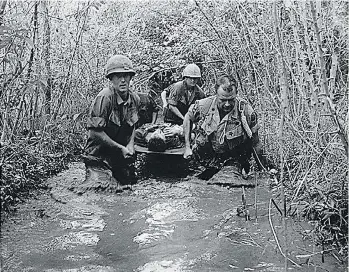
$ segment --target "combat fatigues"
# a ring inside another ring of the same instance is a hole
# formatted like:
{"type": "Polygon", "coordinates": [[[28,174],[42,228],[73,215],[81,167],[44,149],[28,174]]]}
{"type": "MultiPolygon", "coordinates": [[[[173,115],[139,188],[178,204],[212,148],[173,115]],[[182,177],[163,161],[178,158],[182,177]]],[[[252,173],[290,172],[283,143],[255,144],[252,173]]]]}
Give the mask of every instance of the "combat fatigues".
{"type": "Polygon", "coordinates": [[[143,124],[150,123],[152,122],[153,114],[154,112],[158,112],[160,108],[153,98],[150,94],[151,93],[137,93],[140,98],[139,114],[139,118],[137,126],[139,127],[143,125],[143,124]]]}
{"type": "Polygon", "coordinates": [[[127,160],[124,158],[120,150],[110,148],[99,143],[95,139],[91,137],[91,129],[102,130],[113,140],[121,145],[125,146],[129,143],[134,127],[138,120],[138,111],[140,100],[139,96],[137,94],[130,92],[127,101],[123,101],[116,91],[111,87],[107,87],[100,92],[94,100],[91,106],[89,117],[87,121],[87,127],[89,130],[88,137],[85,150],[88,155],[86,161],[85,159],[86,166],[99,164],[103,165],[103,164],[110,168],[114,177],[121,183],[125,182],[129,183],[134,177],[133,159],[127,160]]]}
{"type": "MultiPolygon", "coordinates": [[[[196,85],[193,92],[190,95],[188,89],[184,81],[180,81],[175,83],[168,87],[166,91],[168,98],[168,104],[177,107],[183,116],[186,114],[191,104],[192,104],[196,101],[205,97],[204,93],[200,87],[196,85]]],[[[167,107],[164,113],[164,121],[166,122],[181,125],[184,121],[177,116],[167,107]]]]}
{"type": "Polygon", "coordinates": [[[216,167],[227,160],[235,161],[248,172],[249,170],[249,161],[252,151],[252,147],[259,148],[257,116],[251,106],[244,100],[240,98],[236,98],[235,104],[233,110],[221,119],[217,105],[217,100],[216,96],[212,96],[198,101],[190,107],[188,114],[191,121],[196,124],[195,137],[192,149],[195,157],[206,167],[216,167]],[[244,118],[249,128],[243,126],[244,118]],[[251,130],[247,133],[246,128],[251,130]]]}

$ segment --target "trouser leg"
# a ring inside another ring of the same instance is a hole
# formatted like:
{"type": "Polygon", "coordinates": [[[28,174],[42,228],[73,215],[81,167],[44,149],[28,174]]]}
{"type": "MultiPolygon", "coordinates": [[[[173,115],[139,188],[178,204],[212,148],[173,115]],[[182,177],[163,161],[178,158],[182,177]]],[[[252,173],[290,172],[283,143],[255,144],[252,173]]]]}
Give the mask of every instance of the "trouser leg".
{"type": "Polygon", "coordinates": [[[242,169],[244,169],[244,170],[247,175],[250,171],[250,161],[252,154],[252,142],[249,140],[248,140],[239,147],[240,149],[239,153],[240,153],[239,157],[239,161],[241,165],[242,169]]]}
{"type": "Polygon", "coordinates": [[[239,172],[242,173],[242,169],[244,169],[245,173],[248,174],[250,170],[250,161],[252,153],[252,144],[251,140],[248,140],[235,147],[231,150],[227,151],[223,156],[226,162],[224,163],[227,165],[232,165],[236,166],[239,172]]]}
{"type": "Polygon", "coordinates": [[[108,162],[111,167],[113,177],[122,185],[130,185],[135,184],[137,180],[136,177],[135,171],[135,167],[134,162],[135,164],[135,158],[127,159],[126,159],[122,157],[117,157],[119,158],[115,158],[108,160],[108,162]]]}
{"type": "Polygon", "coordinates": [[[96,157],[89,155],[84,155],[83,158],[86,167],[85,178],[83,182],[78,184],[76,183],[70,184],[72,185],[68,188],[78,194],[82,194],[88,191],[101,191],[108,190],[112,185],[116,183],[114,178],[113,178],[111,169],[105,162],[102,158],[96,157]]]}

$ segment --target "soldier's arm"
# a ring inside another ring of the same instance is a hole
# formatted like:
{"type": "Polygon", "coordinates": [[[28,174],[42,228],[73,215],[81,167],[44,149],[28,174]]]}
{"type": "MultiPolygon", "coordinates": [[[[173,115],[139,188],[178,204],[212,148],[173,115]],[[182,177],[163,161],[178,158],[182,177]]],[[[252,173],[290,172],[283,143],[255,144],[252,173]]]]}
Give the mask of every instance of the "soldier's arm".
{"type": "Polygon", "coordinates": [[[152,124],[155,124],[158,116],[158,111],[154,111],[152,114],[152,124]]]}
{"type": "Polygon", "coordinates": [[[104,131],[107,125],[108,120],[112,110],[110,98],[103,96],[97,96],[91,106],[90,115],[87,121],[87,127],[89,131],[89,137],[95,140],[99,145],[107,147],[113,149],[118,149],[126,156],[128,153],[126,147],[116,142],[109,137],[104,131]]]}
{"type": "Polygon", "coordinates": [[[183,127],[185,142],[185,151],[183,155],[184,158],[186,159],[190,157],[193,154],[192,151],[190,143],[190,139],[192,126],[192,123],[189,117],[188,113],[187,113],[184,118],[183,127]]]}
{"type": "Polygon", "coordinates": [[[89,128],[89,131],[90,137],[94,139],[97,143],[106,147],[108,147],[115,150],[115,149],[119,149],[120,150],[124,153],[124,152],[127,153],[125,149],[126,147],[114,141],[107,135],[103,129],[99,128],[89,128]]]}
{"type": "Polygon", "coordinates": [[[167,101],[167,96],[166,98],[167,94],[165,89],[162,93],[161,91],[161,97],[163,105],[163,108],[166,108],[168,104],[167,101]]]}
{"type": "Polygon", "coordinates": [[[150,103],[152,116],[151,123],[154,124],[156,123],[158,115],[158,112],[160,108],[159,106],[151,95],[149,95],[149,99],[150,103]]]}
{"type": "Polygon", "coordinates": [[[197,116],[197,112],[196,114],[197,108],[197,103],[191,105],[189,109],[184,118],[183,126],[183,130],[185,139],[185,151],[183,155],[184,158],[186,159],[190,157],[193,153],[191,147],[190,140],[191,142],[191,134],[193,123],[193,121],[196,121],[195,116],[197,116]]]}
{"type": "Polygon", "coordinates": [[[134,155],[135,153],[134,145],[135,133],[135,126],[133,126],[133,130],[129,141],[126,147],[128,150],[130,154],[130,155],[134,155]]]}
{"type": "Polygon", "coordinates": [[[182,120],[184,120],[184,117],[178,109],[177,106],[178,102],[179,102],[182,95],[181,91],[178,87],[178,86],[171,85],[168,89],[169,93],[167,102],[169,106],[169,110],[182,120]]]}
{"type": "Polygon", "coordinates": [[[169,104],[169,109],[177,116],[183,120],[184,120],[184,117],[178,109],[177,107],[171,104],[169,104]]]}

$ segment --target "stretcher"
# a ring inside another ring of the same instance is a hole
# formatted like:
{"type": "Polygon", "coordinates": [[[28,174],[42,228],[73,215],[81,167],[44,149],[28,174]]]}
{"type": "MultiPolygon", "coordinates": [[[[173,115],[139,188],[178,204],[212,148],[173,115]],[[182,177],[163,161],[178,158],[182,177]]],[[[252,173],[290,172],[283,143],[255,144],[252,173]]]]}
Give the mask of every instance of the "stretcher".
{"type": "Polygon", "coordinates": [[[149,150],[148,149],[147,147],[143,147],[136,144],[135,145],[135,151],[138,153],[155,154],[160,154],[177,155],[183,155],[185,150],[185,147],[170,149],[168,149],[162,152],[153,151],[149,150]]]}

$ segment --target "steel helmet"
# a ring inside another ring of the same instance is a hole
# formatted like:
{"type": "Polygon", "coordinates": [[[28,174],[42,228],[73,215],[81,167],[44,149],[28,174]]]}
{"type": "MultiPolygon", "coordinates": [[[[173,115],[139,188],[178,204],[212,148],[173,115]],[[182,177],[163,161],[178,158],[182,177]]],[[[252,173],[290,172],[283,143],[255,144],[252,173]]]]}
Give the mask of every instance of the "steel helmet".
{"type": "Polygon", "coordinates": [[[183,77],[200,78],[201,78],[201,74],[200,69],[196,64],[192,63],[193,64],[188,64],[183,71],[182,74],[183,77]]]}
{"type": "Polygon", "coordinates": [[[135,70],[134,72],[133,66],[131,60],[127,57],[123,55],[115,55],[111,57],[110,57],[105,67],[105,76],[107,77],[113,73],[129,73],[133,75],[131,76],[135,75],[135,70]]]}

